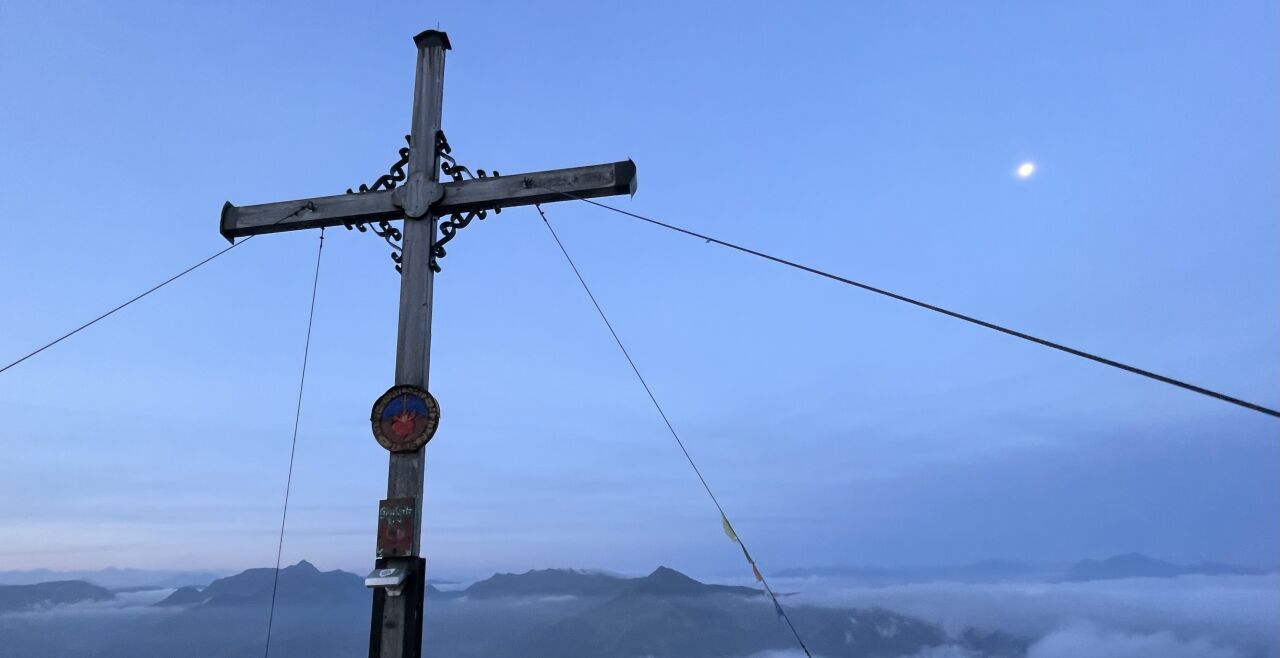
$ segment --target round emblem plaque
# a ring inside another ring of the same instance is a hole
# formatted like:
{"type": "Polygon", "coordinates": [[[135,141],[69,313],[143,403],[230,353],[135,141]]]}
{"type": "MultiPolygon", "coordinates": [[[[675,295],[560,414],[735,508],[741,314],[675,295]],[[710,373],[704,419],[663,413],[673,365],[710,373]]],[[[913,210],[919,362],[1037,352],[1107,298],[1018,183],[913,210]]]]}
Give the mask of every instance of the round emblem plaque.
{"type": "Polygon", "coordinates": [[[388,450],[394,452],[414,451],[426,444],[433,436],[438,426],[440,415],[440,409],[437,401],[431,394],[417,386],[407,385],[396,385],[385,392],[374,404],[371,416],[372,431],[377,442],[388,450]]]}

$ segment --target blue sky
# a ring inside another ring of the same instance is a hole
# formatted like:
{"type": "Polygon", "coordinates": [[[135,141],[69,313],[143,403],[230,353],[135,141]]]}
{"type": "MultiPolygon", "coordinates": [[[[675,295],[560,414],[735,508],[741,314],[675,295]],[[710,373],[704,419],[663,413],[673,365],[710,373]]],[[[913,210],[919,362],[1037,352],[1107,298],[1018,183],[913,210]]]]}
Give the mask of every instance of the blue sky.
{"type": "MultiPolygon", "coordinates": [[[[1275,3],[1120,5],[1113,3],[555,3],[344,6],[330,3],[6,3],[0,10],[0,173],[5,240],[0,241],[0,361],[6,362],[219,248],[219,207],[337,193],[384,173],[409,126],[415,32],[438,25],[450,35],[443,125],[461,163],[508,173],[634,158],[641,186],[628,208],[1274,407],[1280,404],[1279,86],[1275,3]],[[1012,174],[1026,160],[1039,166],[1028,181],[1012,174]]],[[[1213,559],[1272,565],[1280,545],[1280,424],[1266,418],[574,203],[545,208],[761,565],[954,563],[996,556],[1050,562],[1136,550],[1175,560],[1213,559]]],[[[273,559],[317,235],[312,232],[266,236],[0,377],[0,568],[119,566],[233,568],[267,565],[273,559]]],[[[444,414],[427,454],[424,551],[437,574],[561,565],[644,571],[660,563],[703,572],[738,573],[740,554],[531,209],[512,209],[460,232],[437,279],[432,387],[444,414]]],[[[398,279],[379,239],[342,230],[328,231],[284,558],[353,569],[368,565],[387,458],[368,429],[368,406],[391,384],[398,279]]]]}

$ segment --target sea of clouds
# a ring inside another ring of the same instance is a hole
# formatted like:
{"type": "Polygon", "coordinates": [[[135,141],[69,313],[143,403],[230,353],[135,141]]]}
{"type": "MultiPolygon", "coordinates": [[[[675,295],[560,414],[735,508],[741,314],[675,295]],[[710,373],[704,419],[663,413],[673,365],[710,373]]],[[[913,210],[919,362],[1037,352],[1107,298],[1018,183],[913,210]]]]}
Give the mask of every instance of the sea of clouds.
{"type": "MultiPolygon", "coordinates": [[[[785,606],[879,607],[933,622],[957,636],[967,629],[1006,632],[1025,639],[1029,644],[1027,658],[1280,658],[1280,573],[1262,576],[1188,576],[1164,579],[1132,579],[1068,583],[957,583],[943,582],[868,587],[830,578],[772,579],[775,590],[790,593],[783,598],[785,606]]],[[[130,615],[151,617],[176,613],[174,609],[151,606],[172,589],[122,594],[114,601],[86,603],[0,615],[0,630],[31,622],[60,623],[75,621],[81,627],[117,627],[130,615]]],[[[437,614],[467,618],[492,618],[497,610],[488,602],[459,602],[453,607],[437,609],[437,614]]],[[[904,658],[983,658],[958,645],[943,645],[904,658]]],[[[804,658],[799,651],[773,651],[756,654],[748,658],[804,658]]],[[[513,604],[498,617],[529,616],[529,605],[513,604]]],[[[546,607],[546,601],[530,598],[534,610],[546,607]]]]}
{"type": "MultiPolygon", "coordinates": [[[[776,579],[775,590],[796,592],[786,598],[790,605],[801,604],[884,608],[937,623],[955,635],[968,628],[1011,633],[1030,640],[1029,658],[1280,658],[1280,574],[1260,576],[1188,576],[1164,579],[1131,579],[1067,583],[937,583],[866,587],[823,578],[776,579]]],[[[943,645],[910,658],[979,658],[959,647],[943,645]]]]}

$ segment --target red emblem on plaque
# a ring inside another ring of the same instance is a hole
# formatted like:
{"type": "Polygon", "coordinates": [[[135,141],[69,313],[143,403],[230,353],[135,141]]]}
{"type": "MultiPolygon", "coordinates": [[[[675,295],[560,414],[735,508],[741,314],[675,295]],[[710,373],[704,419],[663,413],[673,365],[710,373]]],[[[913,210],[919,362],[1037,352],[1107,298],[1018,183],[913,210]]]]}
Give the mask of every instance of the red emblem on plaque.
{"type": "Polygon", "coordinates": [[[438,402],[426,391],[413,385],[399,385],[391,388],[376,401],[372,409],[371,420],[374,437],[385,449],[395,452],[416,450],[426,444],[433,436],[438,426],[440,413],[438,402]]]}

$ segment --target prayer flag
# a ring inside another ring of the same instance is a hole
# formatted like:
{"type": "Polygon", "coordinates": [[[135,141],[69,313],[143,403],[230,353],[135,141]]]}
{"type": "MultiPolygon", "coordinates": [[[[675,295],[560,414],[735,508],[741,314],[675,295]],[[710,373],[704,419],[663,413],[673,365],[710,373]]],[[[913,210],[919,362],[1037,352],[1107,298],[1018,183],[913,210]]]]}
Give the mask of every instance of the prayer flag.
{"type": "Polygon", "coordinates": [[[739,542],[739,539],[728,520],[726,516],[722,514],[722,527],[724,532],[728,538],[735,542],[739,542]]]}

